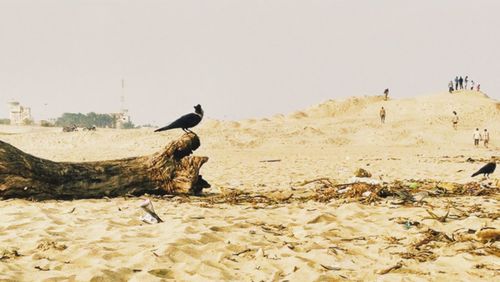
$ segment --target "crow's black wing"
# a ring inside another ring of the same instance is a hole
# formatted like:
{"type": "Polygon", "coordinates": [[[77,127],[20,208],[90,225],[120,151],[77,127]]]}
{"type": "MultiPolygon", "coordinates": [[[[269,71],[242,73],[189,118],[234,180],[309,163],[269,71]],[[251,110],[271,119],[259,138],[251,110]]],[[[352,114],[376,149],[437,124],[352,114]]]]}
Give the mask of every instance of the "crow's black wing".
{"type": "Polygon", "coordinates": [[[484,166],[472,175],[472,177],[473,177],[480,174],[489,174],[493,173],[496,167],[496,163],[492,162],[493,163],[489,163],[484,166]]]}
{"type": "Polygon", "coordinates": [[[166,126],[155,130],[155,132],[165,131],[166,130],[178,128],[190,128],[195,126],[201,121],[201,117],[199,115],[192,113],[183,116],[166,126]]]}

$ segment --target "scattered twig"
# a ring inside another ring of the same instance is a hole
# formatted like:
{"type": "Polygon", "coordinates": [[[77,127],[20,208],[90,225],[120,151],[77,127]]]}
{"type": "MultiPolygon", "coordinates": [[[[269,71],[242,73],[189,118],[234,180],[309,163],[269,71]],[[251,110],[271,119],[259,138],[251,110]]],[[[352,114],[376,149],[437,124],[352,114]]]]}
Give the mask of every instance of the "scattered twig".
{"type": "Polygon", "coordinates": [[[428,209],[426,209],[427,213],[432,217],[428,218],[430,217],[426,217],[423,219],[434,219],[444,223],[448,217],[450,210],[448,209],[446,214],[443,216],[438,216],[430,210],[428,209]]]}
{"type": "Polygon", "coordinates": [[[271,159],[269,160],[262,160],[259,162],[281,162],[281,159],[271,159]]]}
{"type": "Polygon", "coordinates": [[[300,186],[304,186],[311,183],[318,182],[327,182],[332,186],[334,185],[330,178],[324,177],[320,177],[322,178],[318,178],[311,180],[307,180],[297,185],[300,186]]]}
{"type": "Polygon", "coordinates": [[[384,275],[394,270],[400,269],[403,265],[402,261],[399,261],[397,264],[386,269],[380,271],[379,274],[384,275]]]}
{"type": "Polygon", "coordinates": [[[157,221],[157,223],[160,223],[164,221],[158,216],[154,210],[151,200],[147,199],[140,205],[140,207],[157,221]]]}
{"type": "Polygon", "coordinates": [[[338,267],[334,267],[326,265],[320,264],[320,266],[327,270],[334,271],[338,271],[342,269],[338,267]]]}
{"type": "Polygon", "coordinates": [[[239,252],[233,254],[233,255],[238,256],[245,253],[252,251],[252,249],[248,248],[249,249],[245,249],[239,252]]]}
{"type": "Polygon", "coordinates": [[[366,237],[362,236],[358,237],[350,238],[342,238],[341,241],[349,241],[362,240],[366,240],[366,237]]]}

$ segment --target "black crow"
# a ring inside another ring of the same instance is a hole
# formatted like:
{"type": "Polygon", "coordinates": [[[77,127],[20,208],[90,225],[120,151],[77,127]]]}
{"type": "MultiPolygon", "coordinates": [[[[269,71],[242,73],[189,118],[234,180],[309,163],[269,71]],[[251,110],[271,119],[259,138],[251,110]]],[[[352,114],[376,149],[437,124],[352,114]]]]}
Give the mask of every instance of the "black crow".
{"type": "Polygon", "coordinates": [[[494,162],[490,162],[484,166],[472,175],[471,177],[475,177],[476,175],[483,174],[486,178],[490,178],[488,176],[493,173],[496,167],[496,163],[494,162]]]}
{"type": "Polygon", "coordinates": [[[192,131],[188,129],[191,128],[195,126],[202,120],[204,112],[203,111],[201,107],[201,105],[197,104],[199,105],[194,106],[195,110],[195,113],[191,113],[184,115],[176,120],[170,124],[164,127],[155,130],[155,132],[165,131],[166,130],[178,128],[182,128],[183,131],[188,132],[192,132],[192,131]]]}

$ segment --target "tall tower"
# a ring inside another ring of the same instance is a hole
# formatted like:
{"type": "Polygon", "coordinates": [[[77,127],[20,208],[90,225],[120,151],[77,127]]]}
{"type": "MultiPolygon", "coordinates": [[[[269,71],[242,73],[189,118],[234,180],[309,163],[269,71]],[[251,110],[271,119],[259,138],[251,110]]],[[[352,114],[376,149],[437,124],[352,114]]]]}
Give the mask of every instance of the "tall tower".
{"type": "Polygon", "coordinates": [[[125,101],[124,84],[124,80],[122,77],[122,85],[120,101],[121,104],[120,111],[121,112],[123,113],[125,109],[125,101]]]}
{"type": "Polygon", "coordinates": [[[123,125],[126,123],[130,122],[130,117],[128,113],[128,109],[125,108],[125,94],[124,85],[124,81],[123,77],[121,82],[122,86],[121,88],[120,105],[120,111],[118,115],[116,127],[119,128],[123,128],[123,125]]]}

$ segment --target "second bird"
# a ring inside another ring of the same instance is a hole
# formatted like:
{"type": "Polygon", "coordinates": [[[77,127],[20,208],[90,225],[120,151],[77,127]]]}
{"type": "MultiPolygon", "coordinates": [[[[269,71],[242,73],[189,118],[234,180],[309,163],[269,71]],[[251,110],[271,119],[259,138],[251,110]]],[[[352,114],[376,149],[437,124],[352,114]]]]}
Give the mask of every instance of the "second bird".
{"type": "Polygon", "coordinates": [[[489,175],[493,173],[495,171],[496,165],[495,158],[492,158],[493,161],[487,164],[478,170],[478,171],[471,175],[471,177],[475,177],[476,175],[483,174],[484,177],[489,178],[489,175]]]}
{"type": "Polygon", "coordinates": [[[195,113],[191,113],[184,115],[176,120],[170,124],[164,127],[155,130],[155,132],[158,132],[167,130],[171,129],[180,128],[184,131],[187,132],[193,132],[188,128],[191,128],[197,125],[202,120],[204,112],[203,111],[201,107],[201,105],[197,104],[199,105],[194,106],[195,110],[195,113]]]}

